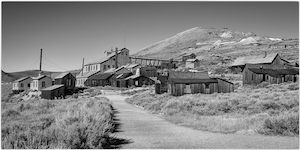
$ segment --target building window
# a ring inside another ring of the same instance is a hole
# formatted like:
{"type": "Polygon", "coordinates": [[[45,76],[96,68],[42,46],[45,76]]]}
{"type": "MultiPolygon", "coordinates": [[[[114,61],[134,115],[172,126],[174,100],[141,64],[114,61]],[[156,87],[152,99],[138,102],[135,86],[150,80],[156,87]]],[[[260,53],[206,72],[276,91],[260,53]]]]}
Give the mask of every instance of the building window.
{"type": "Polygon", "coordinates": [[[28,83],[27,87],[28,85],[28,89],[30,87],[30,83],[28,83]]]}
{"type": "Polygon", "coordinates": [[[96,66],[96,71],[97,69],[97,64],[96,66]]]}
{"type": "Polygon", "coordinates": [[[45,85],[45,81],[42,81],[42,86],[44,89],[45,85]]]}
{"type": "Polygon", "coordinates": [[[109,68],[107,69],[110,69],[110,65],[106,66],[109,68]]]}
{"type": "Polygon", "coordinates": [[[67,85],[71,86],[71,79],[68,79],[67,81],[67,85]]]}
{"type": "Polygon", "coordinates": [[[205,88],[208,89],[209,89],[209,83],[205,83],[205,88]]]}
{"type": "Polygon", "coordinates": [[[254,80],[254,74],[252,74],[252,80],[254,80]]]}
{"type": "Polygon", "coordinates": [[[112,65],[112,68],[114,68],[114,65],[112,65]]]}
{"type": "Polygon", "coordinates": [[[106,65],[104,65],[103,68],[103,70],[106,70],[106,65]]]}

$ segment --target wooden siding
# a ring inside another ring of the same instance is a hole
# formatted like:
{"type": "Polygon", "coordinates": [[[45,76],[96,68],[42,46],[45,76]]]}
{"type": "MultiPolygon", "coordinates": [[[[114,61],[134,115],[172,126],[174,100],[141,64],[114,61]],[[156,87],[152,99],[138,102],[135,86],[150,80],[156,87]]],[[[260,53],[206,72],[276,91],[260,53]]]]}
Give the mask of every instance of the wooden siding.
{"type": "Polygon", "coordinates": [[[39,80],[32,80],[31,82],[30,89],[33,90],[39,90],[52,86],[52,79],[49,77],[45,77],[39,80]],[[42,82],[45,82],[45,87],[42,87],[42,82]]]}
{"type": "Polygon", "coordinates": [[[16,91],[20,90],[24,91],[25,90],[29,90],[31,86],[32,78],[28,78],[24,80],[23,80],[20,82],[13,82],[13,86],[12,90],[16,90],[16,91]],[[23,84],[23,87],[21,87],[21,84],[23,84]],[[28,86],[29,84],[29,88],[28,86]]]}
{"type": "Polygon", "coordinates": [[[153,85],[155,82],[149,78],[148,77],[140,76],[140,77],[133,79],[129,79],[127,82],[127,83],[129,87],[133,86],[133,85],[137,87],[141,87],[143,85],[153,85]]]}
{"type": "Polygon", "coordinates": [[[65,89],[74,89],[76,80],[76,78],[70,73],[68,74],[62,78],[56,79],[55,78],[55,83],[53,84],[57,85],[59,84],[63,84],[65,85],[65,89]]]}
{"type": "Polygon", "coordinates": [[[46,90],[48,91],[44,90],[46,91],[42,90],[42,92],[41,97],[45,99],[55,99],[56,97],[58,98],[62,98],[60,97],[64,98],[65,96],[65,88],[63,87],[58,88],[53,90],[46,90]]]}
{"type": "Polygon", "coordinates": [[[229,93],[234,91],[234,84],[227,81],[225,81],[221,79],[217,79],[218,81],[218,92],[221,93],[229,93]]]}

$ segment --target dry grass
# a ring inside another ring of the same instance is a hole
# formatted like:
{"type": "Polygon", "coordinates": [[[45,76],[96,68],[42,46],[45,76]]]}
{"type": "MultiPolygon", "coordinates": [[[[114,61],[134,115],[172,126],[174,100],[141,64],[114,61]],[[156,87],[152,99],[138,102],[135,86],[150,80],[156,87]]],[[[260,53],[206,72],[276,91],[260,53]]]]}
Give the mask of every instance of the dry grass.
{"type": "Polygon", "coordinates": [[[126,99],[127,102],[132,104],[141,106],[150,111],[162,114],[168,120],[172,122],[202,130],[212,131],[213,132],[232,133],[244,131],[250,131],[263,134],[280,135],[288,135],[292,136],[300,134],[295,130],[295,126],[299,128],[299,121],[297,121],[297,115],[299,112],[299,91],[294,89],[299,89],[298,83],[285,83],[278,85],[271,85],[264,83],[257,86],[240,87],[233,93],[194,94],[190,94],[179,97],[174,97],[167,94],[157,95],[152,94],[147,91],[141,94],[136,95],[131,98],[126,99]],[[286,125],[282,123],[286,121],[286,125]]]}
{"type": "Polygon", "coordinates": [[[110,133],[113,128],[112,121],[113,113],[112,104],[105,98],[94,98],[92,99],[77,99],[55,100],[49,100],[37,99],[15,103],[8,103],[2,102],[2,107],[1,111],[2,115],[1,121],[2,129],[1,147],[5,149],[19,149],[24,148],[37,149],[56,148],[54,149],[69,148],[106,148],[109,144],[110,133]]]}

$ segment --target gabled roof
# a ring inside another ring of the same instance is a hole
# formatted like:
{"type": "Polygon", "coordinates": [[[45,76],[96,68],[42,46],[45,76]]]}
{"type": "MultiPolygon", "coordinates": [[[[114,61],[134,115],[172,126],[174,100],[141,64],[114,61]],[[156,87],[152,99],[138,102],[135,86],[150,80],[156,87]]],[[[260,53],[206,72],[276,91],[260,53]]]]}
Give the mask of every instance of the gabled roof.
{"type": "Polygon", "coordinates": [[[276,58],[278,54],[277,53],[274,53],[270,54],[265,55],[267,56],[263,55],[253,56],[241,57],[237,58],[230,66],[242,66],[246,64],[246,63],[251,64],[261,64],[272,63],[275,58],[276,58]]]}
{"type": "Polygon", "coordinates": [[[62,84],[58,85],[54,85],[40,90],[45,91],[52,91],[52,90],[60,88],[64,86],[65,85],[62,84]]]}
{"type": "Polygon", "coordinates": [[[89,71],[91,72],[87,72],[82,75],[81,74],[81,73],[76,76],[76,78],[87,78],[101,71],[89,71]]]}
{"type": "Polygon", "coordinates": [[[107,70],[103,73],[114,73],[115,69],[116,68],[111,68],[107,70]]]}
{"type": "Polygon", "coordinates": [[[210,79],[209,75],[208,77],[208,72],[180,72],[170,71],[169,74],[169,79],[210,79]]]}
{"type": "Polygon", "coordinates": [[[294,75],[299,74],[299,68],[295,67],[293,67],[286,65],[259,65],[247,64],[246,67],[251,71],[257,74],[266,74],[275,77],[282,77],[284,75],[294,75]]]}
{"type": "Polygon", "coordinates": [[[128,64],[124,66],[125,68],[130,69],[134,68],[140,65],[138,64],[128,64]]]}
{"type": "Polygon", "coordinates": [[[30,77],[25,77],[18,79],[13,82],[20,82],[28,78],[32,78],[30,77]]]}
{"type": "MultiPolygon", "coordinates": [[[[49,76],[43,75],[39,75],[41,76],[33,77],[31,78],[34,80],[39,80],[45,77],[47,77],[49,76]]],[[[49,77],[49,78],[50,78],[51,77],[49,77]]]]}
{"type": "Polygon", "coordinates": [[[181,84],[191,84],[206,83],[217,83],[219,82],[215,79],[211,79],[213,78],[209,79],[172,79],[171,82],[181,84]]]}
{"type": "Polygon", "coordinates": [[[112,75],[113,77],[113,74],[107,73],[98,73],[94,75],[89,78],[90,79],[106,80],[107,79],[111,77],[112,75]]]}
{"type": "Polygon", "coordinates": [[[187,59],[186,62],[193,62],[198,61],[198,59],[187,59]]]}
{"type": "MultiPolygon", "coordinates": [[[[115,56],[115,52],[112,52],[112,53],[98,60],[91,62],[87,64],[84,65],[100,64],[110,59],[115,56]]],[[[120,50],[118,50],[118,54],[122,52],[124,50],[129,50],[125,48],[124,48],[120,50]]]]}
{"type": "Polygon", "coordinates": [[[70,73],[68,72],[64,72],[60,74],[53,79],[59,79],[64,77],[70,73]]]}

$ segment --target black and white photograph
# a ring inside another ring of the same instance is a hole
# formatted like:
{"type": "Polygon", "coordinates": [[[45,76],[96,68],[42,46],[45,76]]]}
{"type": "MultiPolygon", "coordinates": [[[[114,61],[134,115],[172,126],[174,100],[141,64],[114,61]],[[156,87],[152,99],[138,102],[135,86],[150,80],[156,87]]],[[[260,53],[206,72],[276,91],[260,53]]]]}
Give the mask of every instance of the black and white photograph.
{"type": "Polygon", "coordinates": [[[1,1],[1,14],[1,149],[299,149],[299,1],[293,1],[1,1]]]}

